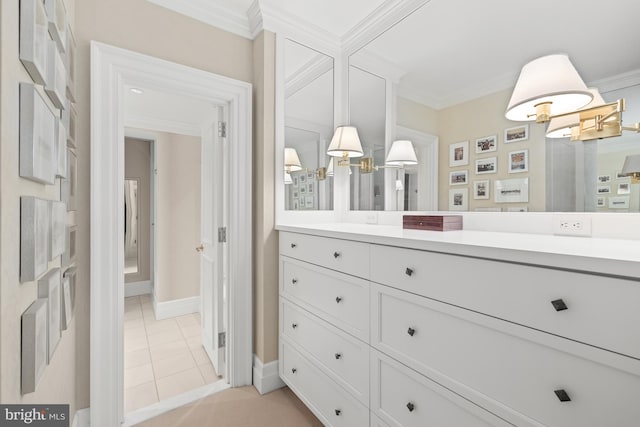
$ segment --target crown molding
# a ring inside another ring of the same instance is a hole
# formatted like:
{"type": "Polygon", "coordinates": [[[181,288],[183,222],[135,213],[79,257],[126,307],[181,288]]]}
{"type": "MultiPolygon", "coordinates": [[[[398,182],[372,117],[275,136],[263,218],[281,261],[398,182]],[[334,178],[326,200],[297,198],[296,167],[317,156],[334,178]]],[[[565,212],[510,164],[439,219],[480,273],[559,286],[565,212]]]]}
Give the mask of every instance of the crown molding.
{"type": "Polygon", "coordinates": [[[334,64],[333,58],[327,56],[319,53],[313,58],[304,64],[289,77],[285,82],[285,99],[307,86],[310,83],[328,71],[333,70],[334,64]]]}
{"type": "Polygon", "coordinates": [[[221,29],[249,39],[253,39],[253,32],[247,14],[242,14],[217,5],[213,2],[206,0],[191,0],[187,1],[167,0],[146,0],[149,2],[221,29]]]}
{"type": "Polygon", "coordinates": [[[624,73],[623,73],[606,78],[597,80],[590,82],[586,86],[593,87],[597,87],[600,93],[604,93],[632,86],[640,85],[640,69],[624,73]]]}
{"type": "Polygon", "coordinates": [[[366,50],[361,50],[356,55],[349,58],[349,65],[357,67],[386,79],[390,80],[394,83],[398,84],[401,78],[406,74],[406,70],[399,67],[393,63],[374,53],[366,50]]]}
{"type": "Polygon", "coordinates": [[[254,0],[250,6],[247,11],[247,17],[250,31],[252,40],[256,38],[264,28],[263,27],[263,20],[261,6],[259,0],[254,0]]]}

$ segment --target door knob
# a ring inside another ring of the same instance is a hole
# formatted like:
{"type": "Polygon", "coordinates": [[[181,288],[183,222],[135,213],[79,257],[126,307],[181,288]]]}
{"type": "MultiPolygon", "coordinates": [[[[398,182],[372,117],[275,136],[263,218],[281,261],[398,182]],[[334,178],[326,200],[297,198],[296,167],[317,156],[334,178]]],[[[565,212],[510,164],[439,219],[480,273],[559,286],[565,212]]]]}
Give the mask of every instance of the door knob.
{"type": "Polygon", "coordinates": [[[199,246],[195,248],[197,252],[203,252],[204,248],[204,246],[205,245],[201,244],[199,246]]]}

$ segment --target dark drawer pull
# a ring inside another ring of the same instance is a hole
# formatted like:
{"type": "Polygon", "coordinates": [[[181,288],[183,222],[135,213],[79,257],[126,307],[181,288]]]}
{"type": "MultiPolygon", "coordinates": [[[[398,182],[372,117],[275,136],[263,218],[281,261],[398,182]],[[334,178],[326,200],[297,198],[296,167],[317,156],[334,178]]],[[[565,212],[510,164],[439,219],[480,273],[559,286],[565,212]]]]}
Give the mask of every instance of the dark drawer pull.
{"type": "Polygon", "coordinates": [[[409,327],[407,331],[408,334],[413,337],[416,331],[414,328],[409,327]]]}
{"type": "Polygon", "coordinates": [[[295,329],[299,326],[298,325],[297,323],[293,323],[292,326],[293,329],[295,329]]]}
{"type": "Polygon", "coordinates": [[[341,414],[341,410],[339,409],[335,409],[335,412],[336,416],[340,416],[341,414]]]}
{"type": "Polygon", "coordinates": [[[415,410],[415,406],[412,402],[408,402],[410,403],[407,403],[406,407],[408,408],[409,412],[413,412],[414,408],[415,410]]]}
{"type": "Polygon", "coordinates": [[[406,268],[405,273],[407,276],[411,277],[414,272],[414,270],[410,268],[406,268]]]}
{"type": "Polygon", "coordinates": [[[298,279],[294,278],[291,280],[292,284],[296,284],[298,281],[298,279]]]}
{"type": "Polygon", "coordinates": [[[551,301],[551,303],[556,311],[560,311],[567,310],[568,308],[565,302],[561,299],[556,299],[558,300],[551,301]]]}
{"type": "Polygon", "coordinates": [[[291,370],[294,375],[297,371],[297,369],[296,368],[292,368],[292,370],[291,370]]]}
{"type": "Polygon", "coordinates": [[[554,392],[560,401],[561,402],[567,402],[571,401],[571,399],[568,394],[564,389],[558,389],[560,390],[555,390],[554,392]]]}
{"type": "Polygon", "coordinates": [[[295,243],[291,243],[291,248],[296,248],[297,246],[297,244],[295,243]]]}
{"type": "Polygon", "coordinates": [[[335,259],[339,258],[341,255],[341,253],[336,251],[336,253],[335,251],[333,255],[335,259]]]}
{"type": "Polygon", "coordinates": [[[343,298],[341,297],[336,297],[336,303],[340,303],[341,302],[343,298]]]}
{"type": "Polygon", "coordinates": [[[335,359],[337,360],[342,358],[342,354],[340,353],[335,353],[335,359]]]}

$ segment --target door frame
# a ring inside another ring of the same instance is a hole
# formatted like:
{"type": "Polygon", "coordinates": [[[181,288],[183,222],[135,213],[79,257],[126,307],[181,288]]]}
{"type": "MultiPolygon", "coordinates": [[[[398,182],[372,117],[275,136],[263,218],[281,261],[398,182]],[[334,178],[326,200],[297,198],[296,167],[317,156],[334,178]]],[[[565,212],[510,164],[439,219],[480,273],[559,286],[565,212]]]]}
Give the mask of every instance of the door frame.
{"type": "Polygon", "coordinates": [[[124,202],[124,97],[125,85],[142,86],[165,91],[171,91],[217,103],[229,103],[229,121],[227,125],[230,166],[230,216],[227,230],[229,250],[229,327],[227,344],[229,348],[229,381],[232,387],[252,384],[252,230],[251,188],[252,156],[252,84],[93,41],[91,45],[91,159],[90,265],[91,271],[90,326],[90,385],[91,425],[119,426],[124,416],[124,357],[123,353],[124,285],[124,250],[120,237],[124,231],[124,220],[121,214],[124,202]]]}

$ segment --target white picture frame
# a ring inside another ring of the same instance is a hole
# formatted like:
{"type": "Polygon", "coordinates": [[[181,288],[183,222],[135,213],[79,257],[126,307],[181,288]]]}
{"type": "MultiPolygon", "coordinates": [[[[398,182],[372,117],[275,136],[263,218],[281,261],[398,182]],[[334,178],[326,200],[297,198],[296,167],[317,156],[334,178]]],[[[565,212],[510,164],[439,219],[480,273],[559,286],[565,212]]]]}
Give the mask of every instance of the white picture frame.
{"type": "Polygon", "coordinates": [[[468,211],[468,188],[456,188],[449,190],[449,211],[468,211]]]}
{"type": "Polygon", "coordinates": [[[528,203],[529,199],[529,178],[525,178],[521,179],[516,179],[494,180],[494,202],[499,203],[528,203]]]}
{"type": "Polygon", "coordinates": [[[596,188],[597,194],[610,194],[611,192],[611,186],[609,185],[597,185],[597,190],[596,188]]]}
{"type": "Polygon", "coordinates": [[[68,158],[67,163],[68,172],[67,173],[67,177],[61,181],[60,190],[61,196],[61,200],[66,203],[68,211],[75,211],[77,208],[76,198],[77,194],[77,158],[74,151],[70,149],[67,149],[68,158]]]}
{"type": "Polygon", "coordinates": [[[601,185],[604,184],[610,183],[612,180],[612,175],[608,174],[597,175],[597,183],[601,185]]]}
{"type": "Polygon", "coordinates": [[[44,0],[44,5],[48,20],[48,31],[60,52],[64,52],[66,45],[66,34],[67,22],[65,6],[63,0],[44,0]]]}
{"type": "Polygon", "coordinates": [[[468,165],[469,161],[469,140],[455,143],[449,145],[449,166],[454,167],[468,165]]]}
{"type": "Polygon", "coordinates": [[[56,44],[54,41],[50,40],[48,44],[47,60],[47,64],[46,68],[47,72],[47,80],[44,89],[50,99],[56,108],[61,109],[65,109],[66,97],[66,76],[67,74],[64,62],[56,44]]]}
{"type": "Polygon", "coordinates": [[[631,185],[630,181],[628,182],[622,182],[618,183],[617,188],[617,194],[620,195],[630,194],[631,190],[630,184],[631,185]]]}
{"type": "Polygon", "coordinates": [[[525,149],[525,150],[512,151],[508,153],[508,173],[512,174],[517,173],[523,173],[529,171],[529,150],[525,149]]]}
{"type": "Polygon", "coordinates": [[[309,209],[314,207],[314,196],[305,196],[305,207],[309,209]]]}
{"type": "Polygon", "coordinates": [[[617,196],[615,197],[609,197],[608,202],[608,208],[611,209],[629,209],[630,205],[630,197],[628,196],[617,196]]]}
{"type": "Polygon", "coordinates": [[[504,130],[504,142],[505,144],[517,142],[524,141],[528,140],[529,136],[529,124],[525,124],[519,126],[508,128],[504,130]]]}
{"type": "Polygon", "coordinates": [[[596,200],[596,206],[600,208],[602,208],[606,207],[606,197],[602,197],[604,196],[600,197],[597,197],[596,200]]]}
{"type": "Polygon", "coordinates": [[[20,282],[30,282],[35,280],[47,271],[49,256],[48,258],[49,235],[50,220],[49,215],[49,203],[45,200],[33,197],[23,196],[21,199],[21,210],[20,214],[21,218],[20,241],[20,282]]]}
{"type": "Polygon", "coordinates": [[[21,177],[45,184],[55,184],[56,163],[55,154],[56,128],[56,118],[45,102],[43,98],[32,83],[20,83],[20,129],[19,144],[20,148],[19,173],[21,177]]]}
{"type": "Polygon", "coordinates": [[[491,135],[476,139],[475,144],[475,150],[476,154],[480,154],[485,153],[497,151],[497,135],[491,135]]]}
{"type": "Polygon", "coordinates": [[[468,174],[468,170],[460,170],[456,171],[451,171],[449,174],[449,185],[467,185],[469,181],[468,174]]]}
{"type": "Polygon", "coordinates": [[[66,225],[65,247],[65,251],[61,256],[61,267],[66,268],[70,266],[75,262],[77,253],[76,254],[77,246],[77,226],[73,225],[66,225]]]}
{"type": "Polygon", "coordinates": [[[57,119],[56,122],[56,130],[57,128],[56,137],[55,147],[56,169],[56,176],[62,178],[67,178],[68,168],[67,163],[68,159],[67,144],[67,130],[64,125],[61,119],[57,119]]]}
{"type": "Polygon", "coordinates": [[[70,26],[68,26],[66,33],[66,48],[64,60],[65,60],[65,67],[67,72],[66,79],[66,90],[67,98],[72,102],[76,102],[76,58],[77,52],[76,41],[70,26]]]}
{"type": "Polygon", "coordinates": [[[77,113],[73,104],[69,103],[69,122],[67,130],[67,145],[70,147],[75,148],[77,147],[76,143],[77,133],[77,113]]]}
{"type": "Polygon", "coordinates": [[[46,66],[48,42],[49,38],[48,31],[48,21],[44,5],[41,0],[20,0],[20,24],[19,57],[23,65],[34,82],[41,85],[46,84],[46,66]]]}
{"type": "Polygon", "coordinates": [[[67,269],[63,274],[63,278],[69,278],[70,282],[70,286],[71,308],[71,316],[72,318],[75,311],[76,301],[77,277],[77,267],[73,266],[67,269]]]}
{"type": "Polygon", "coordinates": [[[57,257],[62,255],[66,248],[66,230],[67,210],[66,203],[58,201],[49,201],[50,213],[49,215],[50,219],[49,257],[49,261],[53,261],[57,257]]]}
{"type": "Polygon", "coordinates": [[[43,298],[35,301],[24,311],[21,317],[21,394],[27,394],[35,391],[48,363],[47,336],[47,300],[43,298]]]}
{"type": "Polygon", "coordinates": [[[61,335],[61,273],[59,268],[55,268],[38,280],[38,298],[46,298],[47,302],[47,318],[48,322],[47,329],[47,337],[48,361],[50,363],[58,345],[61,335]]]}
{"type": "Polygon", "coordinates": [[[476,200],[488,200],[490,197],[490,180],[477,180],[473,182],[473,198],[476,200]]]}
{"type": "Polygon", "coordinates": [[[72,280],[70,276],[65,274],[62,279],[61,298],[61,329],[66,330],[69,328],[73,314],[71,298],[71,282],[72,280]]]}
{"type": "Polygon", "coordinates": [[[485,158],[476,159],[475,164],[475,174],[477,175],[488,174],[492,174],[497,173],[497,157],[491,157],[485,158]]]}

